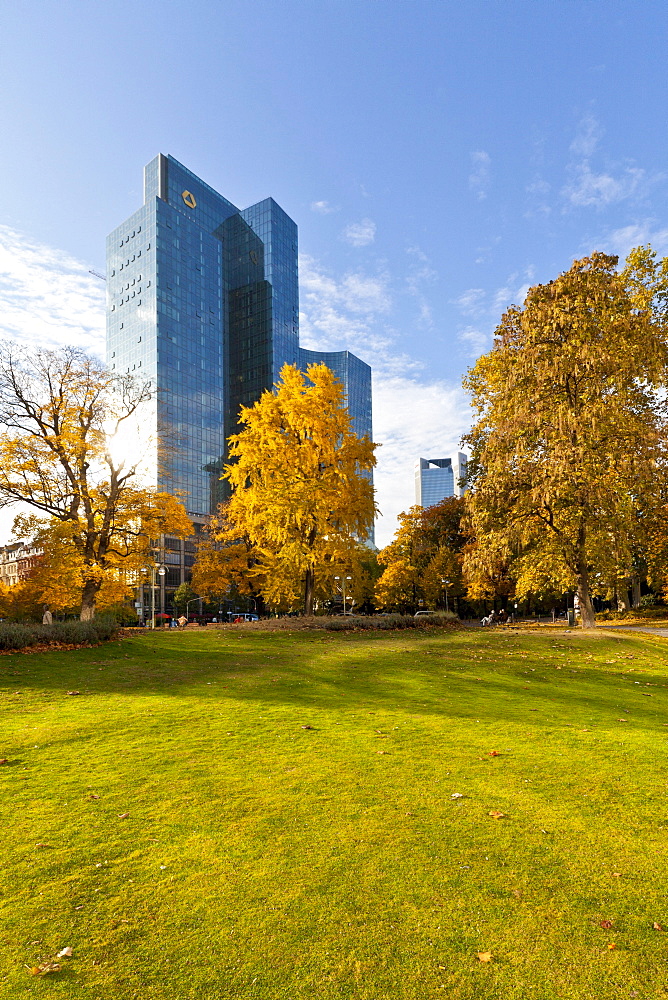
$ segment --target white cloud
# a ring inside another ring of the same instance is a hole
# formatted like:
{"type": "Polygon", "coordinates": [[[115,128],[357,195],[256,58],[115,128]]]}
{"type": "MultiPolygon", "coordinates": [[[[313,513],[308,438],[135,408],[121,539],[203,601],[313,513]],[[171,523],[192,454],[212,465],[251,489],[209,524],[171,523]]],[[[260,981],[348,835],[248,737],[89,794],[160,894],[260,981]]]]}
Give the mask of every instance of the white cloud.
{"type": "MultiPolygon", "coordinates": [[[[105,289],[104,282],[90,274],[87,265],[63,252],[32,240],[8,227],[0,225],[0,337],[26,345],[27,350],[34,347],[56,348],[64,344],[80,347],[100,357],[104,357],[105,323],[105,289]]],[[[0,542],[8,541],[12,534],[12,524],[17,514],[35,513],[28,505],[14,504],[0,510],[0,542]]]]}
{"type": "Polygon", "coordinates": [[[342,239],[355,247],[360,247],[368,245],[374,241],[376,232],[376,225],[374,221],[369,218],[365,218],[358,222],[349,224],[344,230],[342,234],[342,239]]]}
{"type": "Polygon", "coordinates": [[[668,255],[668,228],[654,228],[655,220],[650,219],[642,222],[638,222],[610,231],[596,242],[596,246],[604,249],[619,256],[623,261],[633,247],[650,244],[659,255],[668,255]]]}
{"type": "Polygon", "coordinates": [[[339,210],[324,199],[319,201],[315,201],[310,204],[310,209],[319,214],[331,214],[339,210]]]}
{"type": "Polygon", "coordinates": [[[490,184],[490,177],[491,159],[488,153],[484,151],[475,151],[470,154],[471,165],[472,169],[468,180],[470,189],[474,194],[478,200],[483,201],[487,196],[490,184]]]}
{"type": "Polygon", "coordinates": [[[492,343],[492,334],[473,327],[466,327],[458,332],[458,338],[461,343],[468,347],[468,355],[472,358],[476,358],[491,349],[492,343]]]}
{"type": "Polygon", "coordinates": [[[454,303],[464,315],[471,316],[476,316],[481,314],[486,308],[485,302],[486,294],[485,290],[480,288],[472,288],[466,290],[454,300],[454,303]]]}
{"type": "Polygon", "coordinates": [[[617,169],[596,169],[592,164],[592,160],[596,153],[603,133],[599,124],[593,116],[587,115],[580,122],[576,136],[570,147],[572,158],[567,168],[569,180],[562,190],[562,194],[571,205],[578,207],[588,207],[603,208],[613,203],[642,197],[652,185],[663,179],[665,175],[659,173],[649,176],[645,170],[630,163],[623,165],[616,165],[617,169]]]}
{"type": "Polygon", "coordinates": [[[105,283],[90,274],[85,264],[63,252],[33,241],[5,226],[0,226],[0,292],[2,337],[47,348],[64,344],[77,345],[102,357],[104,351],[105,307],[105,283]]]}
{"type": "Polygon", "coordinates": [[[414,465],[419,457],[448,457],[460,448],[460,439],[471,425],[471,414],[467,397],[461,387],[438,380],[425,381],[400,375],[390,376],[374,372],[374,439],[382,444],[377,453],[378,465],[374,474],[378,503],[383,516],[376,523],[376,542],[379,547],[388,544],[396,529],[396,516],[415,504],[414,479],[414,465]]]}

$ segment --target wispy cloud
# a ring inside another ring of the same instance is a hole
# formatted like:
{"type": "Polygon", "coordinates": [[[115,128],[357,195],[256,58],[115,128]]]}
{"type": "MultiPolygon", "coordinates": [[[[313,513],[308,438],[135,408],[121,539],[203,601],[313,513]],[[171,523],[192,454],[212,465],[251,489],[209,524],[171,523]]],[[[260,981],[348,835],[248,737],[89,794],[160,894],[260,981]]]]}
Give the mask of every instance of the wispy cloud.
{"type": "Polygon", "coordinates": [[[368,245],[374,241],[376,232],[376,225],[374,221],[369,218],[364,218],[359,222],[351,223],[343,230],[342,239],[355,247],[362,247],[368,245]]]}
{"type": "Polygon", "coordinates": [[[393,302],[388,275],[348,274],[339,279],[326,272],[310,257],[300,259],[300,281],[301,295],[300,334],[303,345],[318,350],[349,349],[373,367],[374,438],[380,444],[375,480],[382,516],[377,523],[376,541],[381,547],[390,541],[396,527],[396,515],[415,503],[413,471],[416,458],[427,453],[447,456],[459,445],[459,441],[470,425],[470,411],[464,391],[457,385],[425,377],[422,366],[397,349],[393,331],[389,324],[393,302]]]}
{"type": "Polygon", "coordinates": [[[491,159],[488,153],[484,151],[475,151],[470,154],[471,168],[471,172],[468,180],[470,189],[478,200],[482,201],[486,198],[489,190],[491,171],[491,159]]]}
{"type": "Polygon", "coordinates": [[[491,331],[486,331],[473,327],[469,326],[458,331],[458,340],[468,349],[467,354],[472,358],[476,358],[491,349],[493,337],[491,331]]]}
{"type": "Polygon", "coordinates": [[[434,326],[432,308],[425,290],[434,283],[438,275],[430,263],[428,256],[418,247],[409,247],[406,252],[409,256],[410,264],[406,282],[409,294],[414,298],[418,307],[418,325],[423,328],[430,329],[434,326]]]}
{"type": "Polygon", "coordinates": [[[324,200],[311,202],[310,207],[311,210],[319,214],[329,214],[339,211],[336,207],[331,205],[328,201],[324,200]]]}
{"type": "Polygon", "coordinates": [[[459,309],[462,314],[468,316],[478,316],[485,312],[487,308],[486,302],[487,294],[484,289],[478,288],[472,288],[466,290],[455,299],[454,303],[459,309]]]}
{"type": "Polygon", "coordinates": [[[479,288],[470,288],[461,293],[453,302],[467,321],[457,332],[457,338],[464,348],[467,355],[474,359],[492,347],[493,333],[503,314],[511,304],[522,305],[534,277],[534,269],[530,266],[520,275],[516,273],[509,276],[506,284],[491,291],[479,288]]]}
{"type": "Polygon", "coordinates": [[[392,367],[413,364],[408,358],[396,356],[392,349],[393,337],[387,326],[387,317],[391,310],[393,301],[388,274],[371,275],[361,272],[351,272],[339,278],[326,271],[310,256],[301,256],[299,262],[300,284],[300,340],[304,347],[320,350],[336,350],[349,349],[375,368],[379,365],[392,367]]]}
{"type": "Polygon", "coordinates": [[[656,228],[656,220],[650,219],[630,224],[610,231],[603,235],[596,243],[596,247],[618,255],[621,260],[625,259],[631,249],[638,246],[650,244],[661,255],[668,255],[668,227],[656,228]]]}
{"type": "Polygon", "coordinates": [[[0,295],[2,336],[30,345],[54,347],[64,344],[79,346],[100,356],[104,354],[105,304],[105,289],[102,281],[88,273],[87,265],[65,253],[31,240],[7,226],[0,226],[0,295]]]}
{"type": "Polygon", "coordinates": [[[567,167],[568,181],[561,192],[568,204],[577,207],[593,207],[601,209],[624,200],[633,200],[643,197],[652,185],[664,179],[665,174],[650,175],[631,161],[624,164],[612,164],[602,168],[594,166],[593,160],[598,151],[603,131],[597,120],[591,115],[587,115],[580,121],[576,135],[570,147],[571,159],[567,167]]]}

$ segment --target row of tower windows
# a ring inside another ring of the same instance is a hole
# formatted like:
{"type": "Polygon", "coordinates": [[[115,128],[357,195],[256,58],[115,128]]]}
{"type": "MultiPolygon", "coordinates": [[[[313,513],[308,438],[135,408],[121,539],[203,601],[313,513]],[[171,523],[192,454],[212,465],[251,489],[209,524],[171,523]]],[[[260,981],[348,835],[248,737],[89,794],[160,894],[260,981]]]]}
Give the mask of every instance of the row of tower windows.
{"type": "Polygon", "coordinates": [[[128,243],[130,239],[135,237],[137,234],[141,233],[142,228],[140,224],[140,226],[130,234],[120,241],[119,248],[123,247],[124,244],[128,243]]]}

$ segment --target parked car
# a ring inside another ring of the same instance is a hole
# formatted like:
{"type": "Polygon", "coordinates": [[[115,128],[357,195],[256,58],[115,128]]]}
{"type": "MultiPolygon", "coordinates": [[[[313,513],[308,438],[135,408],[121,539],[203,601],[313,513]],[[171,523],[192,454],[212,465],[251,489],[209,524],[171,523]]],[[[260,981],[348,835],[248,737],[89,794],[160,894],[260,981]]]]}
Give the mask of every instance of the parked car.
{"type": "Polygon", "coordinates": [[[436,613],[435,612],[427,610],[418,610],[414,615],[414,617],[427,616],[432,616],[436,613]]]}

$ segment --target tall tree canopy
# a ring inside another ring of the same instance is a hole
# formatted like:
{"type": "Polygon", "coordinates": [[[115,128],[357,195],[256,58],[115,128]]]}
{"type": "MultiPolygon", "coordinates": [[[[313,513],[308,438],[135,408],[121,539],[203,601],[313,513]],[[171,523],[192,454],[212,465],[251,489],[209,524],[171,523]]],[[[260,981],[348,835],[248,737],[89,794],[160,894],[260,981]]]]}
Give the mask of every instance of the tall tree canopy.
{"type": "Polygon", "coordinates": [[[5,342],[0,347],[0,507],[22,502],[33,508],[36,515],[17,519],[20,532],[39,533],[40,542],[49,551],[49,564],[55,573],[60,554],[68,576],[81,591],[81,619],[94,617],[97,598],[103,583],[120,580],[124,572],[141,567],[150,555],[150,542],[165,531],[184,537],[193,531],[183,505],[169,494],[141,487],[137,477],[140,459],[128,461],[127,450],[117,443],[141,405],[150,399],[150,387],[127,377],[118,378],[84,352],[67,346],[59,350],[39,349],[28,354],[20,345],[5,342]]]}
{"type": "Polygon", "coordinates": [[[623,270],[617,271],[618,258],[600,253],[576,262],[553,282],[530,289],[523,307],[510,307],[496,331],[494,348],[480,359],[465,380],[477,418],[467,441],[471,448],[467,502],[471,529],[477,541],[465,559],[469,579],[512,560],[518,596],[550,587],[578,590],[583,626],[594,625],[591,592],[630,568],[640,523],[639,513],[665,474],[665,445],[668,261],[658,261],[649,247],[631,252],[623,270]]]}
{"type": "Polygon", "coordinates": [[[295,366],[285,365],[274,392],[265,391],[254,407],[241,407],[240,421],[244,428],[230,439],[231,464],[226,466],[224,475],[234,488],[224,516],[240,543],[246,539],[255,553],[257,572],[264,575],[263,595],[274,604],[282,589],[294,587],[295,577],[302,582],[305,613],[312,614],[316,575],[333,563],[344,565],[358,542],[368,538],[376,511],[372,481],[365,474],[375,466],[374,446],[368,438],[360,438],[353,432],[342,385],[326,365],[309,365],[306,377],[295,366]]]}

